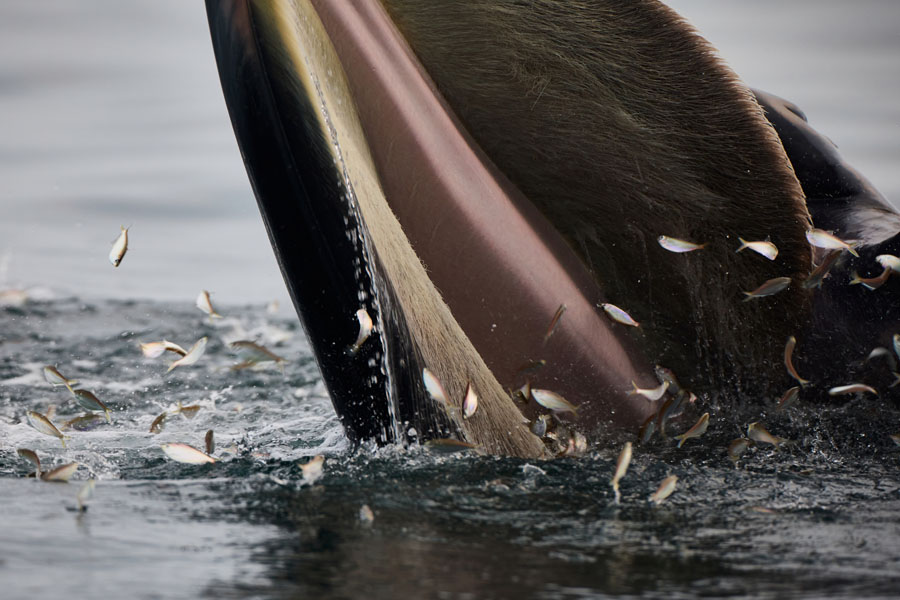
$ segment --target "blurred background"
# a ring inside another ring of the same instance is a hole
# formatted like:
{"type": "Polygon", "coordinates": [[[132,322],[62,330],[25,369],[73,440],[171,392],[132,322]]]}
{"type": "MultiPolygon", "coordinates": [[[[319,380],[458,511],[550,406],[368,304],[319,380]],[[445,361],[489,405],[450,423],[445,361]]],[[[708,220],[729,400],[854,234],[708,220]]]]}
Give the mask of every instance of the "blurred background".
{"type": "MultiPolygon", "coordinates": [[[[3,0],[0,11],[0,287],[35,286],[87,298],[134,298],[193,301],[201,287],[212,291],[214,302],[231,303],[289,302],[233,137],[218,80],[202,2],[177,0],[40,0],[3,0]],[[131,226],[131,245],[121,268],[113,269],[106,258],[121,225],[131,226]]],[[[900,1],[864,0],[852,3],[835,0],[672,0],[668,2],[695,25],[747,83],[798,103],[816,127],[836,142],[845,156],[896,204],[900,198],[900,1]]]]}

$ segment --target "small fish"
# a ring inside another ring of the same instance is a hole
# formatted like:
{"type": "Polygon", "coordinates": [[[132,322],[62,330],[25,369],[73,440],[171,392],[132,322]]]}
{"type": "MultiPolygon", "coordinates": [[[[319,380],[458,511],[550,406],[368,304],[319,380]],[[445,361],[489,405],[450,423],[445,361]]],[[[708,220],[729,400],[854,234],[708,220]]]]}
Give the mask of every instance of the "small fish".
{"type": "Polygon", "coordinates": [[[211,303],[210,295],[207,290],[202,290],[198,296],[195,303],[196,307],[209,316],[211,320],[217,318],[223,318],[220,314],[216,312],[211,303]]]}
{"type": "Polygon", "coordinates": [[[287,360],[274,353],[265,347],[252,341],[246,340],[240,340],[229,344],[232,349],[239,352],[248,358],[247,362],[254,363],[275,362],[283,371],[283,365],[287,360]]]}
{"type": "Polygon", "coordinates": [[[76,389],[71,391],[77,403],[83,408],[89,411],[103,411],[106,416],[107,422],[111,422],[110,411],[106,405],[101,401],[90,391],[82,389],[76,389]]]}
{"type": "Polygon", "coordinates": [[[758,443],[765,443],[773,445],[777,448],[781,445],[789,441],[789,440],[775,436],[768,432],[761,423],[757,422],[749,424],[747,432],[749,438],[758,443]]]}
{"type": "Polygon", "coordinates": [[[894,272],[900,273],[900,258],[894,255],[888,254],[885,254],[876,256],[876,260],[881,266],[885,268],[890,268],[894,272]]]}
{"type": "Polygon", "coordinates": [[[864,364],[879,357],[885,357],[888,362],[889,368],[893,371],[897,371],[897,362],[891,351],[883,347],[876,347],[869,353],[863,363],[864,364]]]}
{"type": "Polygon", "coordinates": [[[358,516],[360,521],[363,525],[371,525],[375,518],[375,516],[371,508],[366,504],[365,504],[360,507],[358,516]]]}
{"type": "Polygon", "coordinates": [[[563,315],[567,309],[566,304],[560,304],[560,305],[551,320],[548,327],[542,342],[546,343],[555,331],[563,315]]]}
{"type": "Polygon", "coordinates": [[[189,445],[180,443],[168,443],[160,446],[164,453],[171,459],[179,463],[192,464],[216,463],[216,459],[189,445]]]}
{"type": "Polygon", "coordinates": [[[443,439],[435,439],[427,440],[424,445],[429,451],[442,454],[447,454],[478,449],[476,445],[451,438],[445,438],[443,439]]]}
{"type": "Polygon", "coordinates": [[[811,245],[819,248],[828,249],[834,249],[847,250],[854,256],[859,256],[850,244],[838,238],[826,231],[814,228],[806,232],[806,238],[811,245]]]}
{"type": "Polygon", "coordinates": [[[156,358],[160,356],[165,352],[171,352],[183,357],[187,354],[187,351],[177,344],[165,340],[157,342],[140,343],[141,350],[143,355],[148,358],[156,358]]]}
{"type": "Polygon", "coordinates": [[[797,342],[795,336],[790,336],[787,341],[784,352],[784,363],[789,375],[793,378],[803,387],[811,382],[800,377],[792,362],[792,355],[797,342]]]}
{"type": "Polygon", "coordinates": [[[669,382],[665,380],[662,384],[656,388],[638,388],[635,382],[632,379],[633,390],[629,392],[629,395],[640,395],[651,401],[658,401],[665,394],[669,387],[669,382]]]}
{"type": "Polygon", "coordinates": [[[819,288],[838,257],[842,254],[842,250],[833,250],[826,255],[822,261],[810,274],[803,282],[802,286],[807,289],[819,288]]]}
{"type": "Polygon", "coordinates": [[[101,415],[90,413],[65,421],[62,425],[60,429],[65,430],[71,429],[79,432],[91,431],[95,429],[99,426],[107,423],[105,415],[101,415]]]}
{"type": "Polygon", "coordinates": [[[861,278],[855,270],[852,274],[852,277],[848,284],[852,285],[861,284],[868,289],[874,291],[883,285],[887,280],[892,272],[891,267],[885,267],[879,276],[872,278],[861,278]]]}
{"type": "Polygon", "coordinates": [[[656,492],[651,495],[648,500],[659,505],[674,492],[678,479],[677,475],[672,475],[663,480],[656,492]]]}
{"type": "Polygon", "coordinates": [[[211,429],[206,432],[205,437],[205,446],[206,454],[211,455],[213,454],[215,448],[214,433],[212,429],[211,429]]]}
{"type": "Polygon", "coordinates": [[[49,420],[43,415],[34,411],[27,411],[26,415],[29,425],[41,433],[59,438],[64,448],[66,447],[65,441],[66,437],[49,420]]]}
{"type": "Polygon", "coordinates": [[[646,444],[651,439],[657,428],[657,414],[655,413],[647,418],[641,426],[639,431],[638,438],[641,444],[646,444]]]}
{"type": "Polygon", "coordinates": [[[735,465],[743,454],[751,447],[756,444],[753,440],[745,437],[741,437],[734,440],[729,444],[727,452],[729,458],[735,465]]]}
{"type": "Polygon", "coordinates": [[[673,371],[665,367],[656,364],[654,371],[658,379],[662,383],[668,383],[668,390],[670,394],[676,395],[682,391],[682,389],[673,371]]]}
{"type": "MultiPolygon", "coordinates": [[[[675,396],[665,400],[657,412],[657,419],[656,428],[664,439],[667,439],[666,430],[666,424],[671,417],[676,414],[681,407],[683,400],[689,395],[683,391],[675,396]]],[[[690,398],[695,398],[691,394],[690,398]]]]}
{"type": "Polygon", "coordinates": [[[325,459],[323,455],[317,455],[304,464],[300,465],[303,475],[303,483],[310,485],[319,479],[323,474],[323,467],[325,459]]]}
{"type": "Polygon", "coordinates": [[[766,281],[753,291],[747,292],[742,292],[746,295],[745,302],[756,298],[771,296],[776,294],[788,288],[791,282],[791,277],[778,277],[766,281]]]}
{"type": "Polygon", "coordinates": [[[206,336],[200,338],[183,357],[173,362],[169,367],[166,372],[170,372],[177,367],[193,365],[202,357],[205,351],[208,339],[206,336]]]}
{"type": "Polygon", "coordinates": [[[544,414],[538,417],[531,425],[531,430],[534,434],[540,438],[543,438],[547,433],[549,427],[549,423],[550,415],[544,414]]]}
{"type": "Polygon", "coordinates": [[[466,419],[470,418],[476,412],[478,405],[478,398],[471,385],[471,382],[467,386],[465,397],[463,403],[463,418],[466,419]]]}
{"type": "Polygon", "coordinates": [[[109,253],[109,262],[115,267],[119,266],[128,248],[128,228],[122,226],[120,235],[118,237],[115,241],[109,253]]]}
{"type": "Polygon", "coordinates": [[[550,410],[556,412],[570,412],[577,415],[577,407],[572,404],[556,393],[548,390],[538,389],[532,389],[531,394],[537,403],[550,410]]]}
{"type": "Polygon", "coordinates": [[[777,405],[777,410],[784,410],[794,405],[799,397],[800,386],[795,386],[784,392],[777,405]]]}
{"type": "Polygon", "coordinates": [[[163,412],[154,419],[150,426],[149,432],[153,434],[157,434],[162,432],[165,426],[166,421],[168,414],[167,412],[163,412]]]}
{"type": "Polygon", "coordinates": [[[633,327],[638,327],[639,323],[632,318],[626,311],[610,303],[604,303],[601,305],[603,309],[611,319],[621,324],[633,327]]]}
{"type": "Polygon", "coordinates": [[[658,237],[657,241],[662,248],[674,253],[685,253],[701,249],[706,247],[707,243],[699,244],[663,235],[658,237]]]}
{"type": "Polygon", "coordinates": [[[32,463],[35,468],[35,476],[39,478],[41,475],[41,465],[40,460],[37,454],[33,451],[29,449],[23,448],[17,449],[17,454],[21,457],[32,463]]]}
{"type": "Polygon", "coordinates": [[[54,386],[66,386],[71,392],[71,386],[77,384],[79,381],[72,379],[68,379],[60,373],[55,366],[48,365],[43,368],[43,374],[46,381],[54,386]]]}
{"type": "Polygon", "coordinates": [[[516,373],[524,375],[531,375],[538,371],[546,365],[546,360],[542,359],[537,360],[528,361],[517,369],[516,373]]]}
{"type": "Polygon", "coordinates": [[[771,241],[747,241],[739,237],[740,246],[735,252],[740,252],[745,249],[750,249],[771,261],[777,257],[778,253],[778,248],[771,241]]]}
{"type": "Polygon", "coordinates": [[[87,509],[87,501],[92,497],[95,486],[95,479],[89,479],[80,489],[76,496],[77,507],[79,512],[85,512],[87,509]]]}
{"type": "Polygon", "coordinates": [[[834,387],[828,390],[828,394],[832,396],[843,395],[857,393],[870,393],[874,395],[878,395],[877,390],[867,385],[859,383],[853,383],[851,384],[834,387]]]}
{"type": "Polygon", "coordinates": [[[449,400],[446,392],[436,375],[427,368],[423,368],[422,377],[426,390],[433,399],[446,407],[449,406],[449,400]]]}
{"type": "Polygon", "coordinates": [[[182,401],[178,401],[176,410],[172,412],[175,414],[180,414],[188,419],[193,419],[198,411],[202,408],[200,405],[196,405],[183,406],[181,402],[182,401]]]}
{"type": "Polygon", "coordinates": [[[361,308],[355,313],[359,324],[359,330],[357,339],[351,347],[349,351],[351,355],[355,355],[370,336],[374,329],[374,325],[372,320],[365,308],[361,308]]]}
{"type": "Polygon", "coordinates": [[[686,432],[675,437],[679,442],[678,447],[680,448],[687,439],[696,438],[702,436],[707,431],[709,422],[709,413],[704,413],[695,424],[686,432]]]}
{"type": "Polygon", "coordinates": [[[67,482],[79,467],[78,463],[73,462],[73,463],[64,464],[42,474],[41,479],[45,481],[62,482],[67,482]]]}
{"type": "Polygon", "coordinates": [[[615,494],[615,503],[619,505],[620,499],[619,482],[625,475],[632,458],[632,443],[627,441],[619,455],[617,462],[615,474],[614,475],[610,482],[615,494]]]}

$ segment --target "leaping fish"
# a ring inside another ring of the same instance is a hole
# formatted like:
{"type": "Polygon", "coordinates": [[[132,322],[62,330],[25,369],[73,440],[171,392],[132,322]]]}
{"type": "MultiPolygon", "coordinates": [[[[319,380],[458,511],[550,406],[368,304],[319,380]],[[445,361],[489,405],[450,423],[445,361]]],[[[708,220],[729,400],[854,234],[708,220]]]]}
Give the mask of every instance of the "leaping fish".
{"type": "Polygon", "coordinates": [[[771,296],[777,294],[790,286],[791,282],[791,277],[778,277],[766,281],[753,291],[747,292],[743,292],[746,297],[744,300],[745,302],[756,298],[771,296]]]}
{"type": "Polygon", "coordinates": [[[792,355],[797,342],[796,338],[794,336],[790,336],[787,341],[784,352],[784,363],[787,370],[791,377],[793,377],[802,387],[810,383],[810,381],[800,377],[793,364],[792,363],[792,355]]]}
{"type": "Polygon", "coordinates": [[[636,383],[632,381],[633,390],[628,393],[631,395],[640,395],[651,401],[658,401],[665,394],[669,387],[669,382],[665,380],[662,384],[655,388],[639,388],[636,383]]]}
{"type": "Polygon", "coordinates": [[[862,278],[855,270],[852,274],[852,277],[848,284],[852,285],[861,284],[869,290],[876,290],[884,284],[892,273],[892,269],[885,266],[881,274],[873,278],[862,278]]]}
{"type": "Polygon", "coordinates": [[[478,406],[478,398],[470,382],[467,387],[463,403],[463,418],[468,419],[474,415],[478,406]]]}
{"type": "Polygon", "coordinates": [[[160,446],[164,453],[171,459],[177,462],[188,464],[194,464],[215,463],[216,459],[189,445],[180,443],[168,443],[160,446]]]}
{"type": "Polygon", "coordinates": [[[854,383],[846,385],[829,388],[828,394],[832,396],[859,393],[870,393],[878,396],[877,390],[867,385],[859,383],[854,383]]]}
{"type": "Polygon", "coordinates": [[[811,245],[819,248],[828,249],[834,249],[847,250],[854,256],[859,256],[855,249],[847,242],[840,239],[828,232],[821,229],[814,228],[806,232],[806,238],[811,245]]]}
{"type": "Polygon", "coordinates": [[[808,277],[803,281],[802,286],[806,289],[813,289],[821,286],[824,280],[834,263],[841,254],[843,250],[833,250],[824,257],[819,265],[815,267],[808,277]]]}
{"type": "Polygon", "coordinates": [[[610,318],[619,323],[633,327],[638,327],[639,323],[632,318],[629,313],[617,306],[609,303],[603,303],[601,306],[610,318]]]}
{"type": "Polygon", "coordinates": [[[207,290],[202,290],[198,296],[195,303],[198,309],[207,314],[211,319],[222,318],[220,314],[216,312],[211,303],[210,295],[207,290]]]}
{"type": "Polygon", "coordinates": [[[108,257],[111,264],[115,267],[119,266],[128,248],[128,228],[121,226],[121,233],[115,241],[111,249],[108,257]]]}
{"type": "Polygon", "coordinates": [[[707,431],[709,422],[709,413],[704,413],[694,425],[686,432],[674,437],[679,440],[678,447],[681,448],[685,441],[692,438],[696,438],[702,436],[707,431]]]}
{"type": "Polygon", "coordinates": [[[615,473],[610,482],[615,494],[615,503],[619,505],[620,501],[619,481],[623,478],[626,473],[632,457],[632,443],[627,441],[618,458],[615,473]]]}
{"type": "Polygon", "coordinates": [[[706,247],[707,243],[699,244],[684,240],[663,235],[660,235],[657,240],[661,247],[673,253],[686,253],[702,249],[706,247]]]}
{"type": "Polygon", "coordinates": [[[205,337],[200,338],[183,357],[173,362],[169,367],[166,372],[170,372],[177,367],[187,366],[195,364],[203,355],[209,338],[205,337]]]}
{"type": "Polygon", "coordinates": [[[659,505],[674,492],[678,479],[677,475],[672,475],[663,480],[658,489],[649,497],[649,501],[659,505]]]}
{"type": "Polygon", "coordinates": [[[34,411],[27,411],[26,415],[29,425],[41,433],[51,436],[57,437],[61,442],[63,447],[66,447],[65,441],[66,437],[60,432],[58,428],[54,425],[43,415],[34,411]]]}
{"type": "Polygon", "coordinates": [[[355,313],[359,324],[359,329],[358,336],[356,340],[349,350],[351,355],[355,355],[370,336],[374,329],[374,325],[373,321],[365,308],[361,308],[355,313]]]}
{"type": "Polygon", "coordinates": [[[165,352],[171,352],[182,357],[186,355],[187,351],[177,344],[164,340],[163,341],[144,343],[140,343],[141,350],[143,355],[148,358],[156,358],[160,356],[165,352]]]}
{"type": "Polygon", "coordinates": [[[546,408],[554,412],[570,412],[577,415],[577,407],[558,394],[549,390],[539,389],[532,389],[531,394],[537,403],[546,408]]]}
{"type": "Polygon", "coordinates": [[[740,237],[739,236],[740,246],[735,252],[740,252],[745,249],[750,249],[771,261],[777,257],[778,253],[778,248],[771,241],[747,241],[740,237]]]}
{"type": "Polygon", "coordinates": [[[78,384],[77,380],[67,378],[54,366],[48,365],[43,368],[43,374],[46,381],[55,387],[58,386],[64,386],[71,391],[71,386],[78,384]]]}

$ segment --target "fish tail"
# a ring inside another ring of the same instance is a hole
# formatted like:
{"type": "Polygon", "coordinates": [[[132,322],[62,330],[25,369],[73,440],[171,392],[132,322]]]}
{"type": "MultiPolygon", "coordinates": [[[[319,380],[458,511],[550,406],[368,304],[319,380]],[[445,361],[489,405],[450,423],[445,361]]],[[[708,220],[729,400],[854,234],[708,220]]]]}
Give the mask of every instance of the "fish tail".
{"type": "Polygon", "coordinates": [[[735,252],[740,252],[748,247],[748,242],[742,238],[738,237],[739,240],[741,245],[740,246],[735,252]]]}
{"type": "Polygon", "coordinates": [[[853,271],[851,280],[849,281],[849,285],[854,285],[862,283],[862,280],[859,275],[857,271],[853,271]]]}
{"type": "MultiPolygon", "coordinates": [[[[76,397],[76,395],[72,387],[71,388],[70,382],[68,382],[64,383],[64,385],[73,396],[74,397],[76,397]]],[[[73,385],[78,382],[71,382],[73,385]]]]}
{"type": "Polygon", "coordinates": [[[682,447],[687,438],[684,436],[675,436],[677,437],[675,438],[680,440],[677,447],[680,448],[682,447]]]}
{"type": "Polygon", "coordinates": [[[104,409],[107,422],[110,423],[111,423],[111,417],[109,409],[104,409]]]}

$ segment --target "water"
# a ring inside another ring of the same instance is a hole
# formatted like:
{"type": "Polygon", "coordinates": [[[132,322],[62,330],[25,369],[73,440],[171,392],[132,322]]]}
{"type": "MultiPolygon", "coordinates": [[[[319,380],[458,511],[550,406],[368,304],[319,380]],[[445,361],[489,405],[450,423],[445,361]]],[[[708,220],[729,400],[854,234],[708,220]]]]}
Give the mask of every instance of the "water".
{"type": "MultiPolygon", "coordinates": [[[[434,456],[420,449],[351,449],[342,433],[297,322],[290,309],[230,131],[216,76],[201,3],[173,0],[146,2],[6,0],[0,8],[0,288],[25,288],[29,302],[0,308],[0,576],[4,598],[95,597],[173,598],[430,597],[893,597],[900,582],[900,456],[886,434],[900,432],[900,414],[868,399],[777,414],[770,405],[743,414],[710,404],[714,417],[709,434],[677,451],[670,442],[637,449],[617,507],[608,484],[622,438],[578,458],[541,463],[479,456],[434,456]],[[56,423],[79,413],[65,391],[53,390],[39,375],[44,364],[55,364],[111,406],[114,423],[71,435],[67,448],[25,425],[24,412],[56,406],[56,423]],[[167,338],[188,346],[203,334],[211,339],[201,362],[164,376],[166,361],[141,357],[136,342],[167,338]],[[798,445],[779,451],[757,447],[734,469],[723,450],[748,422],[759,419],[798,445]],[[284,370],[230,371],[237,358],[225,343],[242,338],[261,339],[288,361],[284,370]],[[201,467],[167,461],[158,445],[176,441],[201,446],[207,429],[215,431],[220,462],[201,467]],[[19,446],[37,450],[45,464],[82,463],[71,484],[51,484],[27,479],[28,464],[14,453],[19,446]],[[121,225],[132,225],[132,247],[119,269],[111,269],[105,256],[121,225]],[[179,402],[202,406],[193,420],[173,415],[161,435],[148,433],[150,421],[179,402]],[[211,290],[226,319],[211,323],[191,305],[201,286],[211,290]],[[677,492],[658,508],[645,499],[670,472],[680,477],[677,492]],[[320,452],[327,457],[323,479],[305,485],[299,465],[320,452]],[[76,492],[89,476],[98,483],[86,514],[74,512],[76,492]],[[364,503],[374,509],[375,521],[367,527],[356,516],[364,503]],[[265,304],[280,298],[281,310],[269,315],[265,304]]],[[[792,99],[890,199],[899,198],[900,40],[896,33],[900,6],[890,0],[857,3],[679,0],[671,3],[693,20],[748,83],[792,99]]]]}

